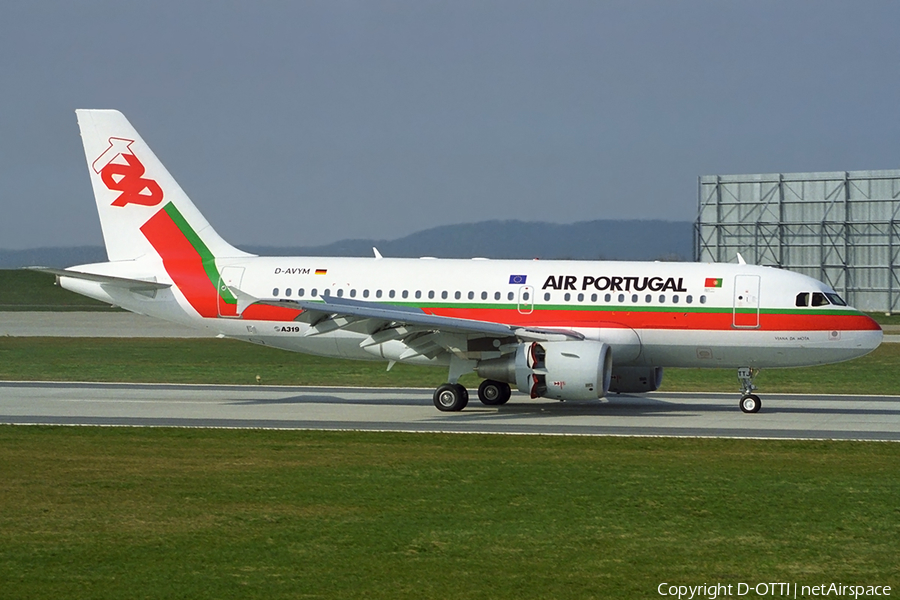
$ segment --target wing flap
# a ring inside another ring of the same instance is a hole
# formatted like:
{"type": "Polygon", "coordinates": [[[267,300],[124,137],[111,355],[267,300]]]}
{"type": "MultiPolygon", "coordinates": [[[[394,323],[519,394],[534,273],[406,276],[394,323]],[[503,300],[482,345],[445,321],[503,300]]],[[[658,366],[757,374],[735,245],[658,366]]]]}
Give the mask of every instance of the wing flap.
{"type": "MultiPolygon", "coordinates": [[[[507,337],[514,336],[527,341],[560,341],[585,338],[575,331],[520,327],[499,323],[433,315],[427,313],[416,307],[400,306],[328,296],[316,301],[304,300],[258,300],[260,304],[298,308],[304,311],[300,318],[316,326],[327,320],[334,320],[339,317],[358,317],[346,323],[356,323],[362,320],[374,320],[383,324],[372,328],[373,331],[391,326],[407,325],[417,330],[431,329],[451,333],[459,333],[469,335],[476,334],[507,337]]],[[[365,339],[364,344],[371,341],[365,339]]]]}

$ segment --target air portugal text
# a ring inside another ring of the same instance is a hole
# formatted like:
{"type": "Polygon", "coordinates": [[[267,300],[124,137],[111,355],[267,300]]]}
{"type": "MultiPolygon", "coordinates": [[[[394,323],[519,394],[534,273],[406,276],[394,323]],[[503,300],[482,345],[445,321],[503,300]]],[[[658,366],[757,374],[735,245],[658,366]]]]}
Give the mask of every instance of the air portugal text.
{"type": "MultiPolygon", "coordinates": [[[[584,291],[591,288],[601,291],[661,291],[688,292],[683,283],[683,278],[641,277],[599,276],[601,277],[582,276],[579,290],[584,291]]],[[[540,289],[569,290],[576,291],[578,283],[578,276],[568,275],[550,275],[540,289]]]]}

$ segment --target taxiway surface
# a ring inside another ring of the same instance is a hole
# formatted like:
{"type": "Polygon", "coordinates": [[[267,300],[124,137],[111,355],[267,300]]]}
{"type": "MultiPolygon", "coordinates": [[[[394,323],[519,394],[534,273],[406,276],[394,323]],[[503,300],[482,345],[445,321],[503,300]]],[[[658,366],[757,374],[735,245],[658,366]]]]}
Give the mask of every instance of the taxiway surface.
{"type": "Polygon", "coordinates": [[[900,396],[763,395],[763,409],[757,414],[743,414],[737,407],[737,395],[706,393],[654,393],[641,396],[619,395],[599,402],[558,402],[515,395],[505,407],[483,407],[473,395],[467,410],[457,413],[440,413],[431,403],[431,390],[416,389],[128,384],[0,382],[0,423],[25,424],[214,427],[475,433],[605,435],[821,439],[846,439],[900,441],[900,396]]]}

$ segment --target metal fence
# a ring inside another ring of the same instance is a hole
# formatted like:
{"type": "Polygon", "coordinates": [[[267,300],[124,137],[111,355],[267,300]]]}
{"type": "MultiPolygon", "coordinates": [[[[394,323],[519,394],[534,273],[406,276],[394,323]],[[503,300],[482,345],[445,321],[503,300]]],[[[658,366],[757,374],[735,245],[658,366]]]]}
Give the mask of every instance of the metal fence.
{"type": "Polygon", "coordinates": [[[891,313],[900,312],[900,170],[814,173],[703,176],[699,179],[697,220],[695,224],[694,259],[703,262],[733,262],[738,252],[749,262],[780,267],[812,276],[832,286],[852,305],[863,310],[891,313]]]}

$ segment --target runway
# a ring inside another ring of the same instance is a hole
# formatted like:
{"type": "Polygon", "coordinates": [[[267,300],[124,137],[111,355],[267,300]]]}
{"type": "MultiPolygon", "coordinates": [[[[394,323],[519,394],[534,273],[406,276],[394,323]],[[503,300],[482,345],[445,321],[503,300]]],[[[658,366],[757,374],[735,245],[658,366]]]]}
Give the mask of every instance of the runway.
{"type": "Polygon", "coordinates": [[[71,311],[67,312],[35,311],[0,312],[0,336],[21,337],[99,337],[186,338],[215,337],[215,333],[207,331],[188,328],[135,313],[115,311],[71,311]]]}
{"type": "Polygon", "coordinates": [[[559,403],[517,394],[503,407],[485,407],[473,395],[467,410],[457,413],[440,413],[431,403],[431,390],[415,389],[129,384],[0,382],[0,424],[210,427],[466,433],[588,435],[868,440],[900,441],[900,396],[761,395],[764,407],[758,414],[744,414],[737,407],[737,394],[693,393],[655,393],[639,396],[619,395],[597,402],[559,403]]]}

